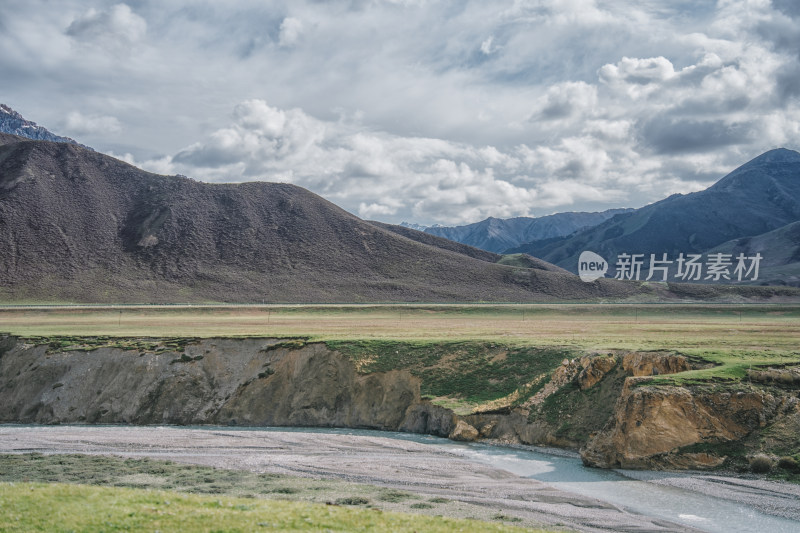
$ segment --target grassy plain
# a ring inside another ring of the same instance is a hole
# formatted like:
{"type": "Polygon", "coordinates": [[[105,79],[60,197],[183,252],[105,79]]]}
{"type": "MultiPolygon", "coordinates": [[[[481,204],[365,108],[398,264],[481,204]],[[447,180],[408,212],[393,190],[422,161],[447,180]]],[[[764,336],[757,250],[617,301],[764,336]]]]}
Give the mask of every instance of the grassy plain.
{"type": "Polygon", "coordinates": [[[235,532],[267,530],[292,531],[387,531],[408,532],[417,531],[440,532],[475,531],[529,531],[502,524],[370,510],[355,509],[350,507],[312,503],[197,495],[153,490],[58,484],[26,483],[0,483],[0,508],[1,530],[6,532],[63,531],[150,531],[235,532]]]}
{"type": "MultiPolygon", "coordinates": [[[[301,513],[308,512],[317,518],[310,522],[296,520],[307,529],[336,529],[319,521],[320,517],[332,518],[322,506],[329,505],[363,509],[363,514],[342,512],[337,520],[348,519],[346,531],[367,529],[388,530],[388,518],[380,512],[407,513],[458,518],[480,517],[484,522],[444,521],[421,516],[415,524],[416,530],[433,531],[470,530],[507,531],[511,528],[495,527],[504,523],[530,527],[535,524],[531,519],[510,516],[502,511],[485,506],[391,488],[330,479],[319,479],[199,466],[145,458],[126,458],[96,455],[56,455],[32,453],[0,455],[0,491],[13,492],[12,486],[23,492],[42,483],[78,484],[115,488],[156,490],[217,497],[212,500],[185,500],[186,508],[179,512],[198,512],[194,507],[222,509],[222,515],[234,515],[231,524],[225,528],[208,524],[210,530],[252,530],[253,523],[268,529],[291,530],[293,526],[285,520],[268,519],[257,509],[283,512],[286,500],[318,505],[294,508],[301,513]],[[373,521],[373,516],[382,516],[383,520],[373,521]],[[225,502],[215,508],[213,502],[225,502]],[[273,501],[264,505],[264,499],[273,501]]],[[[125,526],[144,525],[141,521],[149,514],[154,521],[159,513],[148,513],[148,507],[136,509],[132,505],[130,511],[138,519],[123,516],[121,522],[106,518],[120,529],[125,526]]],[[[171,504],[176,496],[161,492],[160,510],[178,512],[171,504]]],[[[13,508],[0,506],[0,523],[12,523],[13,508]]],[[[411,521],[409,516],[396,515],[387,517],[399,525],[411,521]]],[[[116,497],[128,498],[132,493],[120,492],[116,497]]],[[[76,530],[88,529],[88,523],[76,530]]],[[[157,529],[156,524],[144,528],[157,529]]]]}
{"type": "MultiPolygon", "coordinates": [[[[228,336],[256,336],[298,338],[326,342],[332,347],[344,350],[356,361],[377,360],[364,368],[374,371],[405,367],[423,378],[423,389],[434,396],[484,401],[502,389],[513,390],[531,379],[533,368],[520,368],[513,360],[494,361],[492,352],[536,348],[548,357],[535,361],[549,367],[536,370],[536,376],[556,366],[561,358],[592,351],[613,350],[675,350],[697,361],[713,362],[714,368],[661,377],[657,381],[687,383],[714,380],[740,380],[750,368],[800,363],[800,304],[615,304],[403,305],[381,305],[145,306],[73,306],[0,307],[0,331],[64,345],[73,343],[68,337],[97,336],[118,337],[156,337],[165,338],[228,336]],[[470,379],[470,371],[454,368],[428,369],[424,360],[440,351],[461,352],[462,366],[476,365],[485,379],[470,379]],[[458,388],[478,388],[479,394],[458,388]],[[446,379],[436,381],[439,369],[446,379]]],[[[523,354],[519,361],[526,362],[531,356],[523,354]]]]}
{"type": "Polygon", "coordinates": [[[287,337],[307,337],[311,340],[384,340],[432,342],[474,340],[498,342],[510,346],[559,346],[586,349],[650,349],[776,351],[792,353],[800,349],[800,305],[762,305],[742,304],[720,305],[600,305],[439,305],[263,306],[31,307],[0,307],[0,331],[23,336],[87,335],[167,337],[256,336],[287,337]]]}

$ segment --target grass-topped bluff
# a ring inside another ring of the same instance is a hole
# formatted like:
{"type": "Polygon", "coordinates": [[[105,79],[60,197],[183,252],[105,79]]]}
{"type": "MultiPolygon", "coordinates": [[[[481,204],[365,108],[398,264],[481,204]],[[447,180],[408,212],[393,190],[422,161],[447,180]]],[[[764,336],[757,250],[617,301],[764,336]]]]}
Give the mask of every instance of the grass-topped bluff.
{"type": "Polygon", "coordinates": [[[417,306],[158,309],[83,309],[70,315],[59,309],[2,311],[12,329],[0,348],[0,420],[7,422],[341,426],[424,432],[459,439],[492,439],[509,442],[566,446],[581,449],[585,462],[596,466],[644,468],[749,467],[749,460],[764,454],[774,475],[794,478],[789,464],[798,460],[800,365],[798,309],[792,306],[514,306],[502,307],[417,306]],[[136,335],[152,325],[163,337],[136,335]]]}

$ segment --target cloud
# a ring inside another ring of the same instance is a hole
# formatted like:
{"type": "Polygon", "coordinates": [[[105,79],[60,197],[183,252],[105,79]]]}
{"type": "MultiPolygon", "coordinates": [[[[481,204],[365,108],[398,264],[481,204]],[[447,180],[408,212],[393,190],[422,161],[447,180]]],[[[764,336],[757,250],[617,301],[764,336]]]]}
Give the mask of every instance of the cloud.
{"type": "Polygon", "coordinates": [[[775,84],[775,89],[779,102],[783,105],[789,104],[791,99],[796,104],[800,96],[800,64],[794,63],[782,67],[776,71],[775,84]]]}
{"type": "Polygon", "coordinates": [[[287,47],[295,45],[301,37],[304,28],[301,20],[291,17],[287,17],[282,22],[280,26],[279,37],[279,42],[280,46],[287,47]]]}
{"type": "Polygon", "coordinates": [[[493,47],[494,43],[494,37],[490,36],[481,43],[480,49],[483,54],[487,56],[492,54],[497,49],[493,47]]]}
{"type": "Polygon", "coordinates": [[[794,0],[772,0],[772,5],[783,13],[791,17],[800,17],[800,4],[794,0]]]}
{"type": "Polygon", "coordinates": [[[77,111],[72,111],[67,116],[64,125],[65,130],[71,134],[78,135],[103,134],[103,135],[116,134],[122,131],[122,127],[118,119],[112,116],[100,116],[94,115],[86,116],[77,111]]]}
{"type": "Polygon", "coordinates": [[[37,123],[58,127],[98,150],[123,154],[157,172],[184,174],[211,181],[267,180],[292,182],[309,188],[357,214],[398,222],[404,219],[425,223],[474,222],[477,218],[640,205],[707,184],[765,150],[779,146],[800,149],[800,40],[797,3],[786,0],[723,0],[717,2],[606,0],[525,0],[442,2],[419,0],[296,0],[205,2],[137,0],[124,3],[32,0],[0,1],[0,95],[37,123]]]}
{"type": "Polygon", "coordinates": [[[561,119],[577,115],[589,113],[597,104],[597,87],[583,82],[567,82],[552,86],[541,100],[539,109],[531,118],[535,120],[550,120],[561,119]]]}
{"type": "Polygon", "coordinates": [[[579,201],[608,202],[621,197],[617,189],[603,190],[603,169],[611,163],[611,156],[592,138],[565,139],[556,149],[532,149],[524,145],[505,150],[492,146],[479,147],[432,138],[398,136],[383,132],[363,132],[357,122],[320,120],[298,109],[282,110],[261,100],[249,100],[236,105],[229,125],[210,134],[207,139],[178,152],[165,167],[163,159],[141,163],[144,167],[168,173],[181,173],[212,181],[243,181],[257,179],[293,182],[325,196],[363,217],[394,217],[462,223],[489,216],[522,216],[559,205],[571,205],[579,201]],[[591,186],[581,185],[581,178],[589,177],[598,183],[591,186]]]}
{"type": "Polygon", "coordinates": [[[143,18],[133,12],[127,4],[117,4],[106,10],[98,11],[92,8],[72,21],[66,30],[66,34],[81,41],[87,42],[91,41],[107,43],[111,42],[131,45],[144,37],[147,29],[147,23],[143,18]]]}
{"type": "MultiPolygon", "coordinates": [[[[256,176],[279,171],[289,171],[294,163],[325,172],[325,147],[319,143],[324,140],[326,126],[323,122],[315,119],[298,109],[282,110],[268,106],[263,100],[249,100],[238,104],[234,110],[234,122],[231,126],[214,131],[205,142],[193,144],[175,155],[174,162],[200,168],[221,169],[229,173],[228,165],[238,163],[241,169],[241,176],[230,176],[234,178],[251,179],[256,176]]],[[[209,176],[219,176],[215,172],[209,176]]]]}
{"type": "Polygon", "coordinates": [[[617,83],[622,82],[630,84],[645,85],[656,82],[661,82],[670,79],[676,75],[672,63],[667,59],[663,57],[647,58],[643,59],[624,57],[615,65],[605,65],[600,69],[599,74],[601,80],[607,83],[617,83]]]}
{"type": "Polygon", "coordinates": [[[373,218],[377,215],[382,216],[395,214],[397,212],[397,208],[389,205],[376,203],[367,204],[363,202],[360,202],[358,210],[358,214],[361,218],[369,220],[373,218]]]}
{"type": "Polygon", "coordinates": [[[666,116],[659,116],[645,122],[641,129],[641,136],[645,145],[660,153],[693,152],[704,152],[709,150],[747,142],[755,129],[751,124],[737,123],[731,123],[721,120],[701,121],[676,119],[666,116]]]}

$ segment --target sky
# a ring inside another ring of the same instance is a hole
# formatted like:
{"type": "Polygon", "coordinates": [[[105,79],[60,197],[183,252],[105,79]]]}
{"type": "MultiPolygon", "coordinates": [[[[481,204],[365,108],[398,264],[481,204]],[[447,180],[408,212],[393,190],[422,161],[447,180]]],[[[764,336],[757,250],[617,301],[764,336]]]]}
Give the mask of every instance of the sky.
{"type": "Polygon", "coordinates": [[[293,183],[311,190],[362,218],[393,222],[458,225],[493,217],[538,216],[559,212],[642,206],[670,195],[703,189],[745,162],[774,147],[800,150],[800,3],[796,0],[520,0],[498,1],[363,0],[224,1],[131,0],[126,3],[66,0],[0,0],[0,101],[52,131],[156,173],[184,175],[207,182],[277,181],[293,183]]]}

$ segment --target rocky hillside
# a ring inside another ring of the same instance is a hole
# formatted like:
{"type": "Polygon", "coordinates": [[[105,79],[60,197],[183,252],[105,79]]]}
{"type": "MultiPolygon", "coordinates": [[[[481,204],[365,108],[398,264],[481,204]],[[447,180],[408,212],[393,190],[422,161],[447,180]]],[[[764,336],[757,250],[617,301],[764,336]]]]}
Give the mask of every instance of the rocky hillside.
{"type": "Polygon", "coordinates": [[[439,248],[456,252],[477,259],[493,263],[499,262],[502,258],[502,255],[440,237],[418,230],[406,226],[389,224],[376,221],[369,221],[370,223],[379,227],[398,234],[415,241],[439,248]]]}
{"type": "Polygon", "coordinates": [[[41,140],[74,144],[80,144],[73,139],[57,135],[31,121],[27,120],[20,114],[4,104],[0,104],[0,133],[15,135],[35,140],[41,140]]]}
{"type": "Polygon", "coordinates": [[[506,301],[536,301],[561,299],[624,298],[642,291],[638,286],[606,280],[590,285],[567,273],[493,264],[479,252],[419,242],[361,220],[303,188],[287,184],[256,182],[240,184],[207,184],[183,177],[153,175],[113,158],[70,144],[34,141],[0,133],[0,299],[7,301],[149,302],[238,301],[243,302],[506,301]]]}

